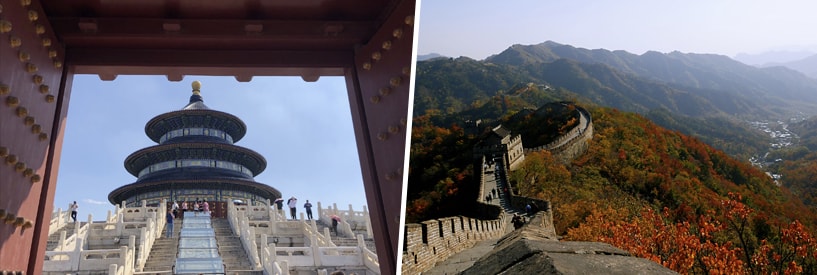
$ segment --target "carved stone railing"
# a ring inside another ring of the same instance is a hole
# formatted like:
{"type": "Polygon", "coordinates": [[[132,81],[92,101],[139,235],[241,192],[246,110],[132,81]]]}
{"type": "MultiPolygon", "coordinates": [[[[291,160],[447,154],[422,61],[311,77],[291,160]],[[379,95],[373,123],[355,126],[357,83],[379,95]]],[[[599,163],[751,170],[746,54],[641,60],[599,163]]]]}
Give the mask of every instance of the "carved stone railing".
{"type": "Polygon", "coordinates": [[[60,208],[58,208],[57,211],[53,212],[52,215],[49,226],[49,235],[50,235],[58,231],[65,226],[72,223],[70,217],[71,211],[64,211],[60,208]]]}
{"type": "Polygon", "coordinates": [[[56,271],[70,273],[93,270],[98,272],[105,270],[114,274],[131,274],[142,270],[155,241],[159,236],[166,223],[162,207],[147,207],[143,200],[142,207],[134,208],[117,207],[113,213],[109,211],[105,221],[94,223],[92,214],[88,216],[88,222],[80,227],[80,223],[73,223],[76,227],[74,235],[68,236],[63,232],[60,237],[59,244],[53,251],[46,252],[46,259],[43,266],[49,266],[56,271]],[[121,253],[117,254],[117,249],[87,249],[91,247],[108,246],[117,245],[123,237],[128,239],[130,250],[126,256],[130,257],[126,264],[118,263],[112,255],[125,255],[121,253]],[[140,253],[135,253],[137,246],[140,253]]]}
{"type": "MultiPolygon", "coordinates": [[[[366,248],[362,235],[358,235],[358,245],[354,247],[322,247],[315,245],[300,247],[277,247],[273,242],[263,248],[264,253],[262,261],[265,267],[271,269],[266,271],[271,274],[275,274],[273,263],[284,263],[279,266],[298,267],[329,266],[356,267],[367,269],[367,274],[380,274],[379,264],[376,254],[366,248]]],[[[265,234],[263,238],[269,238],[265,234]]]]}
{"type": "Polygon", "coordinates": [[[132,237],[128,246],[122,246],[118,249],[88,250],[82,249],[83,240],[80,238],[77,242],[75,248],[71,251],[50,251],[46,252],[45,260],[43,267],[43,272],[60,273],[77,273],[84,274],[97,272],[107,270],[109,274],[132,274],[135,272],[134,265],[134,253],[135,237],[132,237]]]}
{"type": "Polygon", "coordinates": [[[289,268],[287,260],[275,261],[275,254],[270,251],[275,251],[274,248],[264,247],[262,251],[262,266],[265,274],[272,275],[289,275],[289,268]]]}
{"type": "Polygon", "coordinates": [[[342,210],[337,207],[337,204],[333,204],[328,208],[324,209],[321,202],[317,202],[318,213],[314,218],[319,220],[325,224],[331,224],[331,215],[337,215],[341,220],[338,226],[341,235],[350,238],[354,238],[355,234],[352,228],[365,227],[367,238],[372,238],[372,230],[370,217],[366,206],[363,206],[363,211],[355,211],[350,203],[348,210],[342,210]]]}
{"type": "MultiPolygon", "coordinates": [[[[317,227],[316,220],[312,220],[307,223],[307,226],[304,226],[303,229],[304,236],[310,240],[310,244],[314,243],[322,247],[330,247],[337,246],[332,242],[330,233],[328,228],[325,228],[324,232],[320,232],[317,227]]],[[[303,221],[303,218],[300,220],[303,221]]]]}
{"type": "Polygon", "coordinates": [[[247,216],[246,206],[238,206],[232,205],[228,202],[227,218],[231,228],[236,235],[238,236],[244,250],[255,270],[263,267],[260,259],[258,247],[256,243],[256,237],[255,228],[249,225],[249,220],[247,216]],[[238,210],[239,207],[246,210],[238,210]]]}
{"type": "MultiPolygon", "coordinates": [[[[289,274],[289,267],[302,266],[351,266],[368,269],[368,274],[379,274],[379,262],[376,254],[365,247],[365,243],[362,235],[358,235],[358,247],[337,247],[332,241],[327,227],[323,233],[319,231],[315,220],[306,220],[302,212],[299,220],[287,220],[284,212],[267,206],[235,205],[229,205],[227,213],[230,225],[240,238],[245,249],[253,264],[262,268],[266,274],[289,274]],[[290,247],[276,247],[278,240],[288,238],[290,245],[299,244],[304,246],[290,247]]],[[[347,211],[331,208],[326,211],[317,211],[325,214],[328,220],[331,213],[362,224],[368,220],[368,213],[364,207],[364,211],[347,211]]],[[[346,222],[345,233],[351,235],[352,231],[346,222]]],[[[344,227],[343,222],[339,226],[339,231],[344,227]]]]}

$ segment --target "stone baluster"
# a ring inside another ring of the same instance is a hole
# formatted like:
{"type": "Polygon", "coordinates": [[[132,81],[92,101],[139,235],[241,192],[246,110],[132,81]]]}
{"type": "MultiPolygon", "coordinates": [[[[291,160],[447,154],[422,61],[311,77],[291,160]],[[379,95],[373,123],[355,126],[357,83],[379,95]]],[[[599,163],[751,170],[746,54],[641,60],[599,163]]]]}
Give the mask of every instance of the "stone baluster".
{"type": "Polygon", "coordinates": [[[314,261],[314,266],[322,266],[321,259],[320,247],[316,244],[313,244],[309,247],[311,247],[313,259],[314,261]]]}
{"type": "Polygon", "coordinates": [[[251,227],[247,229],[249,230],[247,238],[249,241],[248,249],[250,250],[250,254],[249,256],[255,268],[257,268],[261,266],[257,248],[256,241],[255,227],[251,227]]]}
{"type": "Polygon", "coordinates": [[[268,242],[268,238],[269,238],[267,234],[261,234],[260,241],[261,239],[261,244],[256,249],[260,248],[261,252],[259,256],[260,260],[259,264],[261,265],[262,269],[267,270],[266,266],[267,267],[270,267],[274,265],[274,262],[270,253],[268,242]]]}
{"type": "Polygon", "coordinates": [[[315,221],[314,219],[310,221],[310,224],[309,224],[313,231],[314,232],[318,232],[316,221],[316,219],[315,221]]]}
{"type": "Polygon", "coordinates": [[[373,231],[371,221],[368,210],[367,211],[367,206],[364,205],[363,208],[363,214],[365,222],[367,234],[368,239],[369,238],[373,238],[373,231]]]}
{"type": "Polygon", "coordinates": [[[327,226],[325,229],[324,227],[324,237],[331,242],[331,235],[330,230],[327,226]]]}
{"type": "Polygon", "coordinates": [[[289,270],[289,268],[288,261],[284,260],[279,263],[283,273],[281,274],[284,275],[290,275],[289,270]]]}
{"type": "Polygon", "coordinates": [[[363,249],[367,247],[366,246],[364,240],[363,235],[359,234],[356,236],[357,240],[357,246],[361,248],[361,253],[363,249]]]}
{"type": "Polygon", "coordinates": [[[322,216],[321,216],[323,211],[321,210],[323,209],[320,201],[318,201],[317,204],[317,215],[316,219],[320,220],[322,216]]]}
{"type": "Polygon", "coordinates": [[[60,238],[58,242],[57,248],[56,250],[60,251],[64,251],[65,249],[65,243],[67,235],[67,232],[65,231],[61,231],[60,234],[60,238]]]}
{"type": "MultiPolygon", "coordinates": [[[[92,214],[88,214],[87,223],[85,227],[86,228],[85,232],[83,232],[84,237],[88,238],[90,237],[92,233],[90,229],[93,222],[93,216],[92,214]]],[[[80,234],[79,230],[78,232],[77,230],[77,234],[80,234]]]]}
{"type": "Polygon", "coordinates": [[[271,263],[273,263],[277,262],[277,250],[276,252],[277,245],[276,243],[272,243],[267,245],[269,249],[270,255],[270,259],[271,263]]]}
{"type": "Polygon", "coordinates": [[[279,211],[279,221],[286,221],[287,219],[287,215],[285,207],[281,207],[283,208],[279,211]]]}
{"type": "MultiPolygon", "coordinates": [[[[129,250],[130,249],[126,246],[120,246],[120,251],[119,256],[120,260],[119,261],[122,265],[123,266],[127,266],[127,257],[129,250]]],[[[108,273],[111,274],[118,274],[116,273],[108,273]]]]}
{"type": "Polygon", "coordinates": [[[78,222],[74,222],[76,223],[73,223],[74,229],[74,234],[77,235],[78,238],[80,236],[78,235],[80,231],[80,224],[82,223],[78,222]]]}
{"type": "Polygon", "coordinates": [[[119,214],[118,217],[116,225],[116,234],[117,236],[121,236],[124,228],[124,212],[123,212],[119,214]]]}
{"type": "Polygon", "coordinates": [[[65,215],[65,217],[63,217],[64,213],[63,214],[62,208],[58,208],[56,214],[57,212],[55,219],[56,217],[56,222],[55,226],[57,226],[57,228],[61,227],[63,224],[68,222],[68,220],[66,219],[70,218],[70,215],[65,215]]]}
{"type": "Polygon", "coordinates": [[[70,258],[71,260],[72,270],[79,270],[79,265],[81,260],[81,256],[83,240],[82,238],[77,238],[75,241],[75,246],[71,257],[70,258]]]}

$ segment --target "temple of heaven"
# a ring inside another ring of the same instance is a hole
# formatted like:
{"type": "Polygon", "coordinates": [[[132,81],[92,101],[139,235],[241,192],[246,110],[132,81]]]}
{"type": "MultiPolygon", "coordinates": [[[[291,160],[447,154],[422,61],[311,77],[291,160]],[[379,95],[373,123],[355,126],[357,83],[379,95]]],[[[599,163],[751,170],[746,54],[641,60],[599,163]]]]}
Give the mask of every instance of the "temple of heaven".
{"type": "Polygon", "coordinates": [[[254,177],[262,172],[266,167],[266,159],[255,151],[235,145],[246,133],[246,124],[234,115],[208,108],[204,103],[200,91],[201,84],[197,81],[193,81],[193,93],[188,104],[180,110],[161,114],[148,121],[145,127],[145,131],[148,137],[159,144],[136,151],[126,158],[124,164],[127,171],[137,177],[136,181],[113,190],[108,196],[109,201],[115,205],[124,202],[127,207],[140,206],[143,200],[149,205],[157,205],[165,198],[167,202],[205,200],[212,202],[239,201],[245,202],[249,200],[260,202],[272,201],[282,196],[277,189],[255,181],[254,177]]]}

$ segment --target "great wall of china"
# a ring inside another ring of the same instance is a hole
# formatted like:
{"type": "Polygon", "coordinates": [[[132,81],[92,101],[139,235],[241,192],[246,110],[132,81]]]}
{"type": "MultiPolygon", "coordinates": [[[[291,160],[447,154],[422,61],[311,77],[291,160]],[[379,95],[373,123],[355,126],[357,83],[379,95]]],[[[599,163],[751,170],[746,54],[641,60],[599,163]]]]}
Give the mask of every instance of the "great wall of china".
{"type": "MultiPolygon", "coordinates": [[[[558,248],[540,249],[532,254],[564,253],[569,250],[597,252],[600,254],[621,256],[607,265],[624,271],[639,268],[657,273],[672,272],[656,264],[646,260],[632,257],[626,252],[602,243],[559,242],[555,230],[550,202],[516,195],[512,187],[497,197],[501,202],[497,205],[480,202],[486,192],[490,194],[493,186],[486,187],[486,182],[499,188],[499,183],[507,184],[508,164],[501,164],[501,171],[491,172],[486,171],[486,161],[483,156],[480,164],[474,167],[480,167],[479,173],[480,191],[477,204],[481,208],[476,211],[494,219],[481,219],[458,216],[434,219],[416,223],[406,224],[402,260],[402,274],[411,274],[432,273],[447,274],[464,272],[463,268],[470,268],[468,273],[493,274],[511,269],[486,269],[477,265],[485,260],[499,262],[506,261],[512,266],[517,259],[492,259],[492,255],[504,255],[496,258],[517,257],[504,252],[497,254],[497,249],[507,249],[511,240],[534,240],[557,244],[558,248]],[[491,252],[483,249],[479,261],[471,261],[463,266],[443,271],[433,272],[437,265],[454,256],[479,244],[485,246],[487,242],[491,252]],[[528,215],[532,218],[521,230],[510,230],[510,215],[524,209],[527,204],[533,205],[535,214],[528,215]],[[486,179],[486,175],[494,175],[495,182],[486,179]]],[[[576,106],[581,119],[577,125],[565,134],[546,145],[533,148],[524,148],[525,154],[542,150],[548,150],[558,159],[566,163],[584,153],[593,135],[593,124],[591,115],[586,109],[576,106]]],[[[550,270],[559,270],[558,266],[550,262],[550,270]]],[[[532,267],[541,268],[542,263],[538,262],[532,267]]],[[[581,271],[593,271],[591,265],[581,271]]],[[[524,270],[525,266],[514,269],[518,271],[524,270]]],[[[532,269],[538,272],[546,269],[532,269]]],[[[500,268],[511,268],[507,265],[500,268]]]]}

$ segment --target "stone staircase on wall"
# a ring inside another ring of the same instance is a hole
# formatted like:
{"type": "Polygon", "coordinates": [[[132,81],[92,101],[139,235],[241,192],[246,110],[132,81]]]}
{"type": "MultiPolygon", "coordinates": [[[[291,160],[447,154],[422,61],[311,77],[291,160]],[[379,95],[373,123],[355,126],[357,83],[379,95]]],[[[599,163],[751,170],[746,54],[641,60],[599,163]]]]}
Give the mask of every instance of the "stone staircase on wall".
{"type": "MultiPolygon", "coordinates": [[[[47,243],[46,251],[52,251],[56,248],[59,243],[61,232],[66,232],[66,237],[72,236],[75,232],[75,226],[73,222],[64,226],[60,229],[49,236],[47,243]]],[[[88,222],[80,222],[80,227],[84,226],[88,222]]]]}
{"type": "Polygon", "coordinates": [[[164,228],[160,238],[156,239],[149,254],[148,258],[143,271],[162,271],[171,272],[178,252],[178,247],[179,233],[181,229],[181,220],[176,220],[174,223],[174,233],[172,238],[166,238],[167,227],[164,228]]]}
{"type": "Polygon", "coordinates": [[[235,235],[230,227],[228,220],[223,218],[212,218],[211,224],[215,232],[219,253],[222,260],[226,267],[225,271],[229,274],[240,274],[244,275],[257,274],[263,274],[263,271],[256,271],[250,261],[248,256],[245,251],[239,237],[235,235]]]}

